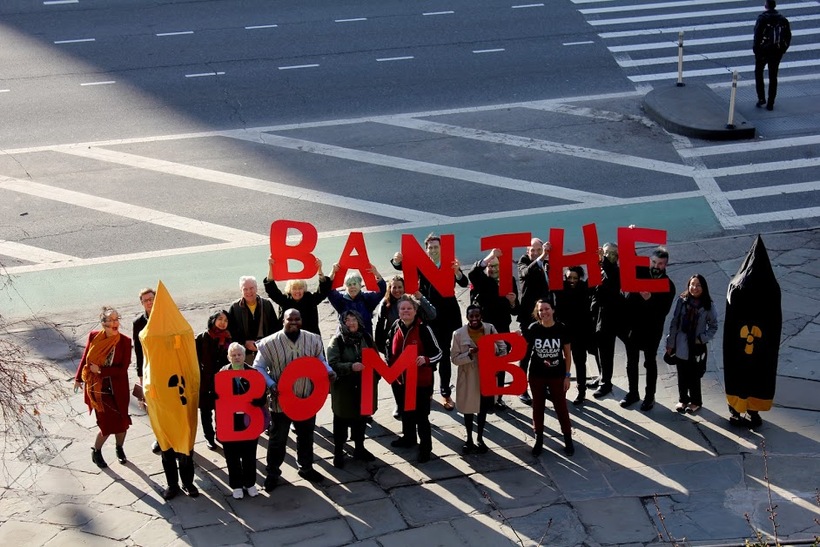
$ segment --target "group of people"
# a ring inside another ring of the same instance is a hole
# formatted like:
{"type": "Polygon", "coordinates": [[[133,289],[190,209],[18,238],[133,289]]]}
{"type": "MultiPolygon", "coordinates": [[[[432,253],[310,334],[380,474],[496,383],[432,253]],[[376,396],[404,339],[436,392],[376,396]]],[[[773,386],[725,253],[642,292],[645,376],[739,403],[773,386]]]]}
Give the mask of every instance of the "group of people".
{"type": "MultiPolygon", "coordinates": [[[[478,349],[481,337],[509,332],[515,318],[528,347],[519,365],[528,376],[528,388],[519,397],[532,407],[533,455],[542,454],[546,400],[553,402],[569,457],[575,452],[567,400],[574,361],[577,392],[572,404],[583,405],[588,387],[594,388],[597,399],[611,392],[616,337],[626,344],[628,389],[620,404],[626,408],[641,400],[638,383],[640,354],[644,356],[646,387],[640,408],[648,412],[655,403],[658,351],[667,314],[676,298],[674,285],[666,275],[669,253],[662,247],[652,252],[649,267],[638,268],[637,278],[667,280],[667,291],[630,293],[621,292],[617,245],[606,243],[599,251],[602,284],[589,288],[582,266],[567,268],[561,289],[549,288],[549,246],[535,237],[517,262],[518,275],[508,294],[499,293],[501,250],[495,249],[464,272],[458,259],[443,267],[452,269],[454,286],[471,289],[464,324],[457,297],[444,295],[420,272],[418,292],[406,295],[403,277],[396,275],[386,282],[374,266],[369,267],[377,286],[364,289],[361,275],[349,273],[338,291],[331,285],[339,264],[326,276],[318,259],[318,288],[311,293],[305,280],[290,280],[281,291],[275,280],[273,259],[263,283],[268,298],[261,297],[255,277],[245,276],[239,279],[242,296],[226,309],[215,312],[195,340],[200,375],[199,410],[206,446],[212,450],[222,443],[232,497],[256,496],[256,450],[259,440],[233,441],[219,439],[213,416],[216,403],[216,376],[227,370],[256,370],[268,389],[252,403],[264,409],[268,438],[264,487],[268,493],[278,487],[289,431],[296,432],[298,475],[318,483],[325,478],[313,467],[315,417],[293,421],[282,408],[277,387],[285,369],[301,357],[315,357],[324,367],[329,379],[333,421],[334,467],[343,468],[348,457],[367,462],[376,458],[364,445],[369,416],[361,415],[363,352],[370,347],[383,355],[388,366],[394,366],[412,345],[418,374],[414,393],[408,390],[404,374],[391,384],[396,406],[394,417],[402,421],[401,436],[390,443],[395,448],[417,448],[417,462],[429,462],[432,450],[430,415],[437,370],[442,408],[463,413],[465,432],[464,454],[488,452],[483,436],[487,413],[506,409],[502,396],[484,396],[480,388],[478,349]],[[327,299],[340,319],[325,352],[319,325],[319,304],[327,299]],[[588,379],[586,366],[588,353],[598,362],[599,375],[588,379]],[[457,369],[454,400],[451,365],[457,369]],[[407,398],[414,398],[415,409],[405,410],[407,398]],[[345,448],[349,437],[353,443],[352,453],[345,448]]],[[[91,452],[94,465],[107,466],[100,450],[109,435],[115,434],[117,459],[126,464],[123,442],[131,420],[127,410],[130,394],[127,369],[131,361],[131,341],[119,331],[119,313],[106,306],[100,315],[102,329],[91,332],[76,374],[76,388],[83,386],[87,405],[96,412],[99,431],[91,452]]],[[[700,378],[705,370],[706,344],[716,335],[717,321],[705,277],[693,274],[684,292],[678,296],[666,341],[665,360],[677,367],[679,383],[678,411],[694,413],[702,406],[700,378]]],[[[162,496],[169,500],[183,491],[195,498],[192,455],[167,450],[161,454],[168,485],[162,496]]],[[[139,335],[150,317],[155,293],[151,288],[139,292],[144,311],[132,322],[138,385],[143,381],[143,353],[139,335]]],[[[441,239],[432,233],[424,242],[429,259],[441,269],[441,239]]],[[[304,376],[293,384],[294,395],[308,398],[315,386],[304,376]]],[[[234,394],[246,394],[249,382],[238,378],[232,383],[234,394]]],[[[496,357],[506,355],[512,346],[497,339],[494,349],[496,357]]],[[[248,417],[236,413],[234,429],[248,425],[248,417]]],[[[396,270],[402,270],[402,253],[396,253],[390,262],[396,270]]],[[[504,373],[497,375],[497,385],[504,386],[504,373]]],[[[374,389],[373,412],[378,400],[374,389]]]]}

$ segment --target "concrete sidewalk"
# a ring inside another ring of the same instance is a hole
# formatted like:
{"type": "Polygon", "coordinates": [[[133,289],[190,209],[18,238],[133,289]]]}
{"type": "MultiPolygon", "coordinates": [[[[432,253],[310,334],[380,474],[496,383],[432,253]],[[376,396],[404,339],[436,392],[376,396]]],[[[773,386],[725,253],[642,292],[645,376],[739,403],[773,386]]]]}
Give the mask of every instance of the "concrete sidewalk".
{"type": "MultiPolygon", "coordinates": [[[[365,443],[378,459],[373,465],[350,461],[343,471],[332,467],[331,415],[328,403],[317,418],[316,445],[317,468],[328,478],[318,488],[297,477],[292,441],[284,467],[284,484],[270,494],[236,501],[230,497],[223,454],[206,450],[200,432],[196,448],[198,500],[181,496],[166,504],[159,493],[165,485],[159,457],[150,452],[152,437],[145,414],[132,406],[134,422],[125,445],[129,464],[117,464],[111,439],[103,450],[110,467],[102,471],[91,463],[89,449],[97,428],[78,395],[69,392],[70,382],[64,382],[65,396],[46,410],[45,433],[23,448],[8,439],[3,447],[2,492],[0,496],[0,545],[425,545],[645,545],[649,544],[740,545],[754,534],[745,517],[767,537],[774,531],[767,512],[769,493],[776,507],[777,534],[783,544],[807,543],[820,534],[817,490],[820,485],[820,397],[820,229],[763,235],[781,286],[784,320],[776,405],[757,432],[729,426],[721,366],[722,328],[709,350],[709,366],[703,381],[704,407],[695,417],[673,412],[677,397],[675,372],[661,361],[656,407],[648,412],[618,406],[626,385],[623,346],[617,342],[615,393],[570,409],[577,454],[565,458],[554,412],[548,409],[546,451],[538,458],[531,456],[530,408],[507,396],[510,410],[490,417],[486,431],[489,454],[461,457],[464,431],[460,415],[444,411],[437,398],[432,412],[434,458],[427,464],[415,464],[415,451],[389,448],[401,425],[391,417],[393,406],[388,386],[380,385],[381,403],[365,443]]],[[[670,275],[680,289],[693,272],[705,275],[723,321],[726,287],[752,242],[753,235],[671,245],[670,275]]],[[[28,347],[31,357],[54,362],[62,378],[72,376],[91,318],[52,318],[71,344],[49,329],[23,328],[13,335],[28,347]]],[[[210,312],[228,303],[183,304],[183,311],[197,332],[203,330],[210,312]]],[[[324,338],[333,331],[333,311],[322,304],[324,338]]],[[[261,487],[266,439],[263,435],[258,452],[261,487]]],[[[125,319],[135,316],[137,308],[119,310],[125,319]]]]}

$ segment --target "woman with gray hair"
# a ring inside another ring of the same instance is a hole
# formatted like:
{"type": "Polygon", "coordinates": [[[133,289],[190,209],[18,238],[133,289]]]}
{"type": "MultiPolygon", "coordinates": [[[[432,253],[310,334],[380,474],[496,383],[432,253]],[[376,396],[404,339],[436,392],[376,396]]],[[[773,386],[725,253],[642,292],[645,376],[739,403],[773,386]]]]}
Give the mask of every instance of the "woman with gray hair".
{"type": "Polygon", "coordinates": [[[316,258],[316,265],[318,269],[319,284],[316,292],[307,291],[307,282],[303,280],[288,280],[283,291],[279,289],[274,278],[274,259],[270,257],[268,276],[264,279],[263,284],[268,297],[280,307],[279,323],[282,324],[284,320],[284,310],[295,309],[301,313],[303,330],[320,335],[318,305],[327,297],[332,285],[332,279],[323,273],[321,260],[316,258]]]}
{"type": "MultiPolygon", "coordinates": [[[[382,299],[386,291],[386,283],[373,264],[370,264],[370,271],[376,278],[379,291],[371,291],[363,290],[363,279],[358,273],[349,273],[345,278],[345,285],[344,289],[330,291],[328,298],[329,302],[339,314],[340,325],[342,324],[344,313],[351,310],[359,313],[363,321],[364,331],[372,337],[373,333],[372,316],[374,311],[382,299]]],[[[333,267],[331,278],[338,272],[340,266],[337,262],[333,267]]]]}

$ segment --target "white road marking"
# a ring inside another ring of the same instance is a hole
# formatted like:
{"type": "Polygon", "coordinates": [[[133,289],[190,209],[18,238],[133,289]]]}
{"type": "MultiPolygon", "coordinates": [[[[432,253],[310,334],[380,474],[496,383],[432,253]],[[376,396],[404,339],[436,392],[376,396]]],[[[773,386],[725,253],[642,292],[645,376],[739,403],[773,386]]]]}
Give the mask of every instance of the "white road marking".
{"type": "Polygon", "coordinates": [[[263,25],[256,25],[243,27],[247,30],[267,29],[270,28],[276,28],[279,26],[276,24],[267,24],[263,25]]]}
{"type": "Polygon", "coordinates": [[[321,66],[318,64],[303,64],[305,65],[301,65],[279,66],[278,69],[281,70],[291,70],[296,69],[313,68],[321,66]]]}
{"type": "Polygon", "coordinates": [[[366,21],[368,19],[365,17],[357,17],[359,18],[338,19],[333,22],[339,23],[354,22],[366,21]]]}
{"type": "Polygon", "coordinates": [[[454,14],[454,11],[441,11],[437,12],[426,12],[421,15],[428,16],[434,16],[441,15],[454,14]]]}
{"type": "Polygon", "coordinates": [[[276,182],[162,160],[99,148],[70,146],[56,146],[53,150],[63,153],[136,168],[220,184],[313,203],[390,218],[405,220],[416,220],[433,218],[448,219],[447,216],[343,196],[336,194],[306,189],[276,182]]]}
{"type": "Polygon", "coordinates": [[[554,197],[571,201],[602,204],[610,204],[619,202],[619,198],[552,185],[494,175],[476,171],[358,150],[266,133],[243,130],[225,131],[224,136],[305,152],[376,165],[475,183],[498,188],[554,197]]]}
{"type": "Polygon", "coordinates": [[[52,42],[55,44],[69,44],[73,43],[94,42],[96,38],[84,38],[82,39],[76,39],[60,40],[52,42]]]}
{"type": "MultiPolygon", "coordinates": [[[[734,69],[740,73],[752,73],[754,70],[754,65],[743,65],[731,68],[727,67],[710,69],[704,69],[688,70],[684,66],[684,80],[689,77],[720,75],[726,75],[731,79],[731,73],[734,69]]],[[[663,80],[667,80],[674,81],[677,77],[677,72],[667,72],[663,73],[658,73],[642,75],[630,76],[629,79],[634,82],[639,82],[663,80]]],[[[820,66],[820,59],[814,59],[812,60],[807,60],[784,62],[780,64],[780,70],[794,68],[809,67],[820,66]]],[[[784,80],[780,77],[779,82],[784,80]]],[[[817,77],[815,75],[812,79],[817,77]]]]}
{"type": "Polygon", "coordinates": [[[225,75],[225,71],[221,71],[219,72],[210,72],[204,73],[186,74],[185,77],[187,78],[192,78],[207,77],[212,76],[225,75]]]}
{"type": "Polygon", "coordinates": [[[820,181],[813,181],[811,182],[798,183],[773,186],[767,186],[756,188],[747,188],[725,192],[726,198],[733,201],[796,193],[803,193],[820,191],[820,181]]]}
{"type": "Polygon", "coordinates": [[[711,173],[716,177],[728,176],[776,171],[795,169],[812,168],[820,166],[820,158],[813,158],[799,159],[753,164],[739,165],[727,167],[711,169],[711,173]]]}
{"type": "MultiPolygon", "coordinates": [[[[588,20],[587,23],[593,26],[600,26],[639,23],[680,19],[710,17],[715,17],[725,15],[752,14],[756,14],[761,12],[761,6],[752,7],[686,12],[661,14],[610,19],[588,20]]],[[[817,1],[811,1],[779,6],[779,11],[783,11],[786,9],[813,8],[817,8],[817,1]]]]}
{"type": "Polygon", "coordinates": [[[694,171],[691,167],[673,163],[605,151],[562,143],[522,137],[507,134],[503,134],[400,116],[377,119],[377,122],[412,129],[493,143],[519,147],[599,161],[630,167],[684,176],[692,176],[694,171]]]}
{"type": "Polygon", "coordinates": [[[50,263],[71,261],[78,259],[76,257],[16,242],[0,240],[0,255],[4,255],[34,263],[50,263]]]}
{"type": "Polygon", "coordinates": [[[511,6],[512,9],[523,9],[527,8],[544,7],[544,3],[538,3],[534,4],[516,5],[511,6]]]}
{"type": "MultiPolygon", "coordinates": [[[[704,31],[717,30],[729,28],[749,28],[750,24],[749,21],[734,21],[720,23],[659,28],[636,29],[627,31],[622,31],[599,33],[600,37],[605,39],[612,38],[628,38],[647,35],[670,34],[674,34],[674,39],[677,40],[677,36],[680,31],[687,33],[704,31]]],[[[820,15],[807,15],[803,16],[790,16],[789,21],[793,24],[797,21],[815,20],[820,19],[820,15]]],[[[750,39],[747,34],[746,39],[750,39]]],[[[687,42],[685,35],[685,45],[687,42]]]]}
{"type": "Polygon", "coordinates": [[[10,89],[0,89],[0,93],[7,93],[11,91],[10,89]]]}
{"type": "MultiPolygon", "coordinates": [[[[711,52],[683,55],[683,62],[691,62],[704,61],[716,59],[745,58],[753,57],[752,49],[745,49],[743,50],[736,50],[716,52],[711,52]]],[[[677,55],[664,57],[654,57],[645,59],[633,60],[628,60],[616,59],[617,63],[624,68],[657,65],[674,65],[678,60],[677,55]]],[[[820,50],[820,44],[798,44],[790,47],[788,52],[809,51],[820,50]]]]}
{"type": "Polygon", "coordinates": [[[51,5],[72,4],[79,3],[79,0],[45,0],[44,2],[43,0],[43,5],[51,5]]]}
{"type": "Polygon", "coordinates": [[[265,234],[258,234],[172,214],[96,196],[68,190],[31,181],[0,176],[1,189],[29,195],[42,199],[46,199],[97,211],[103,213],[133,219],[138,221],[166,227],[222,241],[228,241],[245,245],[259,244],[269,240],[269,236],[265,234]]]}
{"type": "Polygon", "coordinates": [[[811,135],[809,136],[796,137],[758,141],[753,141],[701,147],[684,150],[679,150],[679,154],[683,157],[720,155],[742,153],[801,146],[808,146],[820,144],[820,135],[811,135]]]}
{"type": "Polygon", "coordinates": [[[786,221],[807,219],[820,217],[820,207],[810,207],[812,208],[795,209],[780,211],[758,213],[740,216],[737,218],[745,224],[756,224],[768,222],[786,221]]]}
{"type": "Polygon", "coordinates": [[[681,1],[675,1],[656,3],[624,5],[596,8],[580,9],[579,12],[585,15],[591,14],[610,13],[621,13],[629,11],[636,11],[682,7],[689,7],[699,5],[714,5],[724,3],[745,2],[748,0],[685,0],[681,1]]]}
{"type": "Polygon", "coordinates": [[[592,41],[579,41],[577,42],[570,42],[564,43],[561,45],[567,46],[584,45],[593,44],[596,42],[592,41]]]}
{"type": "Polygon", "coordinates": [[[194,34],[194,31],[178,31],[176,32],[157,33],[156,36],[158,37],[163,37],[172,36],[185,35],[194,34]]]}
{"type": "MultiPolygon", "coordinates": [[[[685,163],[695,170],[694,180],[722,227],[727,230],[744,228],[744,224],[738,217],[728,199],[717,183],[713,174],[698,157],[683,158],[685,163]]],[[[676,150],[685,150],[691,148],[691,141],[686,137],[678,135],[672,135],[672,144],[676,150]]]]}
{"type": "Polygon", "coordinates": [[[381,58],[377,58],[376,61],[379,62],[388,62],[395,61],[410,60],[414,59],[414,56],[398,56],[400,57],[381,58]]]}
{"type": "Polygon", "coordinates": [[[114,84],[117,82],[115,81],[99,81],[95,82],[91,82],[81,83],[80,86],[90,86],[105,85],[109,85],[114,84]]]}
{"type": "Polygon", "coordinates": [[[477,54],[490,53],[501,52],[505,51],[505,48],[496,48],[492,49],[474,50],[473,49],[472,53],[477,54]]]}
{"type": "MultiPolygon", "coordinates": [[[[670,39],[662,42],[642,43],[629,45],[611,46],[607,48],[612,53],[638,51],[647,51],[657,49],[677,49],[677,38],[670,37],[670,39]]],[[[684,39],[684,48],[705,45],[711,45],[741,42],[747,43],[749,40],[749,34],[742,35],[722,36],[712,38],[696,39],[684,39]]],[[[809,29],[792,30],[792,36],[807,36],[816,34],[820,34],[820,28],[811,28],[809,29]]],[[[797,46],[793,45],[790,51],[797,46]]]]}

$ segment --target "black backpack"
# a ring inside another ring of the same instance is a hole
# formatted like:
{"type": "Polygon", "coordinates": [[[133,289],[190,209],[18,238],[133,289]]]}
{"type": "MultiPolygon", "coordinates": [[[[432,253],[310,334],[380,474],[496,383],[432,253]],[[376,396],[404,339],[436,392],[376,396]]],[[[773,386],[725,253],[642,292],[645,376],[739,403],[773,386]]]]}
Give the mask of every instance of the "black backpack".
{"type": "Polygon", "coordinates": [[[760,51],[764,53],[784,53],[789,45],[787,38],[787,22],[782,18],[770,22],[766,22],[762,30],[760,44],[760,51]]]}

